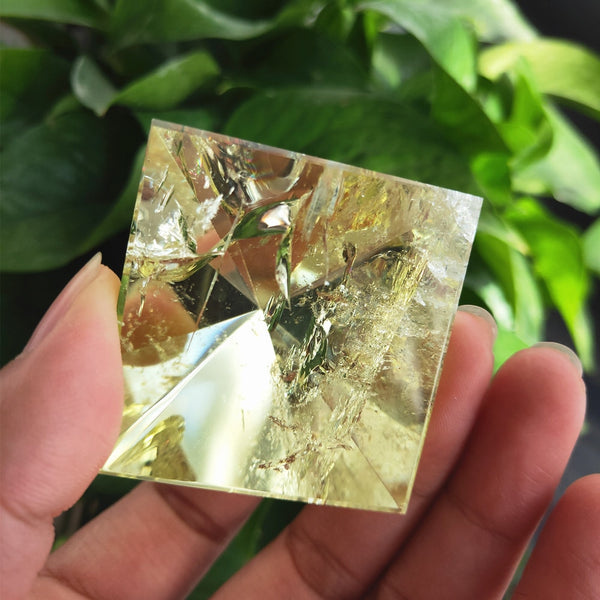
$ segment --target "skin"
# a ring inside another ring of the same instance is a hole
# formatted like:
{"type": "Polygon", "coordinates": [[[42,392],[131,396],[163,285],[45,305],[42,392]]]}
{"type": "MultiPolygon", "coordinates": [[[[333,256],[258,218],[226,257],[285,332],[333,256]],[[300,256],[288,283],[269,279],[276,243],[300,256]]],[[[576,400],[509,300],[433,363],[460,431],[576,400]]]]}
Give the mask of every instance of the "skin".
{"type": "MultiPolygon", "coordinates": [[[[476,315],[458,312],[409,513],[403,516],[308,505],[288,527],[215,595],[217,599],[253,598],[336,599],[352,598],[425,600],[431,598],[501,598],[530,538],[547,509],[580,430],[585,410],[585,391],[579,367],[560,348],[533,347],[513,355],[492,380],[493,322],[476,315]]],[[[52,518],[76,502],[109,454],[118,434],[123,395],[118,335],[114,314],[118,280],[94,258],[56,300],[23,353],[0,372],[0,594],[3,598],[126,599],[184,598],[257,505],[257,498],[145,482],[78,532],[49,557],[53,536],[52,518]]],[[[571,485],[548,519],[513,598],[575,599],[594,598],[600,584],[600,475],[591,475],[571,485]]]]}

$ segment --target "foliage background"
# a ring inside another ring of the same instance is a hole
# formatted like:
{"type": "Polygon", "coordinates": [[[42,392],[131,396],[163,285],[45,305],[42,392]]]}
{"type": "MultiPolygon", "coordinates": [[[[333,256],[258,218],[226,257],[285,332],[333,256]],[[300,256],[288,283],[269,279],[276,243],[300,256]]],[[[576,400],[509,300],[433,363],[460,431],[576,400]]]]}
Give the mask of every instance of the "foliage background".
{"type": "MultiPolygon", "coordinates": [[[[600,163],[591,143],[565,116],[564,109],[589,131],[600,119],[600,57],[582,44],[540,36],[510,0],[453,0],[441,3],[431,0],[147,0],[1,0],[2,42],[0,49],[0,224],[2,284],[2,362],[18,353],[44,310],[89,253],[101,247],[108,264],[120,273],[148,127],[152,118],[169,120],[482,195],[485,202],[462,301],[484,305],[495,315],[501,329],[496,347],[498,365],[515,350],[545,338],[549,322],[552,336],[568,335],[590,374],[594,369],[594,327],[591,306],[600,266],[600,163]]],[[[298,509],[294,504],[265,502],[193,597],[203,597],[268,541],[298,509]]],[[[99,477],[80,504],[60,522],[61,539],[129,488],[130,483],[99,477]]]]}

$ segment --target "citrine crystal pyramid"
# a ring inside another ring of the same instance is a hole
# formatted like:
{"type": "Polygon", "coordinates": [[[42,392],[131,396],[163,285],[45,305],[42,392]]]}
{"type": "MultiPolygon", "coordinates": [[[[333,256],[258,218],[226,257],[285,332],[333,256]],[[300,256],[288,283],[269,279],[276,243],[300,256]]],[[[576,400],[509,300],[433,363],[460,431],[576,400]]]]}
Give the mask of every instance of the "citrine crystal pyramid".
{"type": "Polygon", "coordinates": [[[397,512],[406,510],[478,219],[481,200],[473,196],[156,120],[151,128],[124,269],[119,308],[126,397],[120,437],[102,472],[123,476],[316,503],[397,512]]]}

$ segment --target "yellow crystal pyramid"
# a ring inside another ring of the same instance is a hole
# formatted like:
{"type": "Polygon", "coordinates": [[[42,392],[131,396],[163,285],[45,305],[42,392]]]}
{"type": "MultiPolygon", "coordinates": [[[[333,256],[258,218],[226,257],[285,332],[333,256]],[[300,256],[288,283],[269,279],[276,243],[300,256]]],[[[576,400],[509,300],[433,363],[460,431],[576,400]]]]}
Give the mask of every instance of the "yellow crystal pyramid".
{"type": "Polygon", "coordinates": [[[153,122],[126,257],[119,307],[126,396],[121,435],[102,472],[124,476],[332,505],[401,512],[406,509],[477,222],[481,200],[472,196],[168,123],[153,122]]]}

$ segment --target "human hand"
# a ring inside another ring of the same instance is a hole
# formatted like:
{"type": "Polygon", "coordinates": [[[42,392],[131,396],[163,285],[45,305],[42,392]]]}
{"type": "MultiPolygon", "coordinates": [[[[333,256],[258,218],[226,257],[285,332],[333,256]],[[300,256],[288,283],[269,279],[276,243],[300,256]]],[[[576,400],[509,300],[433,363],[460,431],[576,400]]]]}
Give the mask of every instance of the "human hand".
{"type": "MultiPolygon", "coordinates": [[[[216,598],[333,598],[482,599],[501,598],[534,530],[550,502],[583,422],[585,391],[578,368],[567,355],[551,347],[534,347],[514,355],[491,381],[493,325],[481,316],[460,311],[456,319],[409,513],[402,516],[310,505],[268,546],[218,592],[216,598]]],[[[48,558],[53,539],[52,518],[76,502],[110,452],[118,433],[123,397],[118,336],[114,315],[118,279],[94,258],[57,299],[22,354],[0,372],[0,540],[1,598],[182,598],[193,587],[258,503],[257,498],[145,482],[86,526],[48,558]]],[[[600,585],[600,475],[593,475],[572,485],[549,517],[514,598],[595,598],[600,585]]]]}

